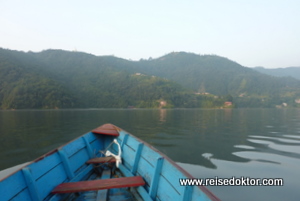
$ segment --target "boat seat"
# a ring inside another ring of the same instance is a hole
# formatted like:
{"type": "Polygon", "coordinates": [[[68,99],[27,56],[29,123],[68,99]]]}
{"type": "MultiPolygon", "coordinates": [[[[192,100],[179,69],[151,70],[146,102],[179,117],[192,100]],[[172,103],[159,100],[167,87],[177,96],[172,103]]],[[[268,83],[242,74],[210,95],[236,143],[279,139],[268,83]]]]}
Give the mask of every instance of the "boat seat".
{"type": "Polygon", "coordinates": [[[86,163],[88,164],[92,164],[105,163],[115,163],[116,161],[116,159],[114,157],[110,156],[106,157],[101,157],[93,158],[87,161],[86,163]]]}
{"type": "Polygon", "coordinates": [[[87,181],[74,182],[64,183],[60,184],[53,189],[52,193],[56,194],[61,193],[70,193],[88,191],[95,191],[99,190],[115,188],[134,187],[141,186],[145,185],[145,182],[141,176],[136,176],[132,177],[125,177],[108,179],[104,179],[87,181]]]}

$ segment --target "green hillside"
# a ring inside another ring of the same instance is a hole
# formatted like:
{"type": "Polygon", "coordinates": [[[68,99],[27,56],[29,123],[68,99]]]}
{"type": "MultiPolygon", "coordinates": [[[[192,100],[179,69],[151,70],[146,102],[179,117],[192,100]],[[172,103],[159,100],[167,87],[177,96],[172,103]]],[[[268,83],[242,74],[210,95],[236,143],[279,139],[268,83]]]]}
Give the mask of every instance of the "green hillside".
{"type": "Polygon", "coordinates": [[[300,82],[295,79],[277,78],[259,73],[250,68],[244,67],[237,63],[225,58],[213,55],[204,55],[202,56],[190,53],[180,52],[178,53],[172,53],[154,60],[148,61],[140,61],[138,70],[144,73],[150,74],[166,78],[177,82],[187,87],[199,92],[207,92],[218,95],[231,94],[237,96],[246,92],[250,94],[271,94],[279,92],[285,87],[292,88],[300,86],[300,82]]]}
{"type": "Polygon", "coordinates": [[[49,50],[38,53],[26,53],[1,49],[0,67],[1,77],[0,105],[2,109],[43,108],[69,108],[74,107],[87,108],[125,108],[130,107],[147,108],[170,107],[219,107],[223,105],[223,98],[216,99],[210,96],[205,96],[195,95],[192,90],[187,89],[174,82],[158,77],[135,73],[129,70],[129,66],[132,65],[132,62],[110,56],[98,57],[89,54],[76,52],[70,52],[59,50],[49,50]],[[163,100],[166,104],[160,105],[163,100]]]}
{"type": "Polygon", "coordinates": [[[154,60],[140,61],[136,67],[136,70],[148,74],[163,77],[169,79],[178,83],[197,92],[202,93],[206,92],[217,95],[224,95],[229,94],[233,96],[238,107],[274,107],[283,103],[287,103],[291,106],[297,106],[294,99],[299,99],[300,95],[300,81],[293,78],[278,78],[260,73],[250,68],[244,67],[228,59],[214,55],[198,55],[190,53],[180,52],[169,54],[154,60]]]}
{"type": "Polygon", "coordinates": [[[235,107],[270,107],[281,106],[296,107],[300,105],[294,101],[300,100],[300,81],[292,78],[278,78],[260,73],[252,69],[240,65],[226,58],[213,55],[198,55],[184,52],[172,53],[156,59],[131,61],[111,56],[95,56],[87,53],[58,50],[47,50],[39,53],[15,51],[0,49],[0,109],[47,108],[123,108],[131,107],[144,108],[174,107],[215,108],[224,107],[224,101],[233,102],[235,107]]]}
{"type": "Polygon", "coordinates": [[[0,49],[0,108],[5,109],[43,108],[50,108],[73,107],[76,105],[76,98],[64,87],[59,83],[46,76],[41,69],[40,63],[36,61],[31,57],[20,52],[16,52],[0,49]]]}

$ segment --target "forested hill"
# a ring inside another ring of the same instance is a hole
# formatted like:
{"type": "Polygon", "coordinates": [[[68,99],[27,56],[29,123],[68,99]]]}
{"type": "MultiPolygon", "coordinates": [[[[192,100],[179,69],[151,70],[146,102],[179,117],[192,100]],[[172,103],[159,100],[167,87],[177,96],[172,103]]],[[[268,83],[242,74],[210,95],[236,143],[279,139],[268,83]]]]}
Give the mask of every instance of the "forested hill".
{"type": "Polygon", "coordinates": [[[192,53],[178,52],[174,52],[166,55],[157,59],[140,61],[136,70],[138,70],[143,73],[155,75],[172,80],[182,85],[200,93],[206,92],[217,95],[229,94],[233,96],[235,101],[239,107],[272,107],[286,103],[290,105],[296,106],[295,100],[300,98],[300,81],[293,78],[281,77],[279,78],[260,73],[250,68],[244,67],[237,63],[226,58],[214,55],[197,55],[192,53]]]}
{"type": "Polygon", "coordinates": [[[277,78],[260,73],[250,68],[244,67],[237,63],[223,57],[212,55],[204,55],[202,56],[190,53],[180,52],[176,53],[172,53],[151,61],[143,61],[139,63],[139,70],[143,73],[155,75],[172,80],[181,84],[184,86],[199,92],[207,92],[218,95],[226,94],[230,94],[234,96],[238,96],[244,93],[249,95],[253,94],[264,95],[270,95],[283,92],[283,90],[289,89],[293,90],[300,86],[300,81],[289,78],[277,78]]]}
{"type": "Polygon", "coordinates": [[[5,109],[38,108],[64,108],[81,107],[110,108],[145,107],[155,108],[160,107],[223,107],[224,101],[232,101],[236,107],[273,107],[286,103],[290,106],[298,106],[295,101],[300,98],[300,80],[288,78],[277,78],[259,73],[252,69],[244,67],[228,59],[213,55],[199,55],[181,52],[177,53],[171,53],[156,59],[131,61],[111,56],[95,56],[87,53],[58,50],[48,50],[37,53],[30,52],[26,53],[4,49],[0,49],[0,108],[5,109]]]}
{"type": "Polygon", "coordinates": [[[76,52],[70,52],[59,50],[49,50],[38,53],[29,52],[29,53],[0,49],[0,108],[5,109],[44,108],[70,108],[74,107],[87,108],[119,108],[136,107],[143,108],[172,107],[218,107],[222,106],[225,100],[221,98],[216,99],[210,96],[203,96],[195,95],[193,91],[185,88],[174,82],[161,78],[132,72],[129,67],[133,62],[109,56],[98,57],[89,54],[76,52]]]}
{"type": "Polygon", "coordinates": [[[47,76],[47,71],[44,70],[44,64],[29,55],[22,52],[12,51],[0,49],[0,108],[4,109],[19,108],[50,108],[73,107],[76,103],[76,98],[63,85],[47,76]]]}
{"type": "Polygon", "coordinates": [[[292,67],[282,68],[272,69],[268,69],[261,67],[256,67],[252,69],[262,73],[278,77],[292,77],[297,79],[300,80],[300,67],[292,67]]]}

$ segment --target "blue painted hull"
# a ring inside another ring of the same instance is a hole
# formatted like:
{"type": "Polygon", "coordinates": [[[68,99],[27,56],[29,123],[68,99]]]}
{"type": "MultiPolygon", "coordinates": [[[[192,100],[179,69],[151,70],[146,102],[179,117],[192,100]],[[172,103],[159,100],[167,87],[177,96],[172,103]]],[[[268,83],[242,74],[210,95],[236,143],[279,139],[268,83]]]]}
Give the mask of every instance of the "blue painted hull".
{"type": "Polygon", "coordinates": [[[60,200],[94,200],[102,193],[106,193],[105,198],[108,200],[132,200],[136,199],[149,200],[220,200],[205,188],[201,186],[181,186],[179,182],[179,178],[193,178],[186,171],[181,168],[166,156],[151,146],[123,130],[118,128],[119,136],[105,135],[101,135],[90,132],[42,156],[16,171],[0,181],[0,200],[20,200],[24,201],[39,200],[53,201],[60,200]],[[123,177],[141,176],[145,183],[145,185],[137,187],[104,190],[75,193],[69,193],[55,194],[51,191],[61,184],[86,180],[100,179],[97,175],[102,171],[102,179],[105,171],[107,171],[107,166],[88,164],[86,163],[89,159],[102,156],[101,150],[108,150],[117,155],[119,151],[120,144],[122,162],[117,169],[114,164],[113,171],[118,177],[125,176],[123,177]],[[111,142],[116,138],[119,145],[111,142]]]}

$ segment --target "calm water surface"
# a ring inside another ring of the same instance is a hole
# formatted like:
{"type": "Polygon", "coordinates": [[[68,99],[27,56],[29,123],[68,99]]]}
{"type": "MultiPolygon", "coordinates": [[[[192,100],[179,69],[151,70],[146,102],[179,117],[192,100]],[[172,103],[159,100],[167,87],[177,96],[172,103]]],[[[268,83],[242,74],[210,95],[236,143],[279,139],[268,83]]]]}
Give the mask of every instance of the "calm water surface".
{"type": "Polygon", "coordinates": [[[239,109],[213,110],[189,109],[167,110],[91,110],[35,110],[13,111],[0,111],[0,170],[31,160],[95,128],[104,123],[112,123],[148,142],[177,162],[196,178],[212,178],[216,177],[223,178],[239,177],[264,178],[284,178],[284,186],[250,186],[246,187],[238,186],[209,186],[208,188],[222,200],[299,200],[300,194],[299,186],[300,174],[300,110],[292,109],[239,109]]]}

